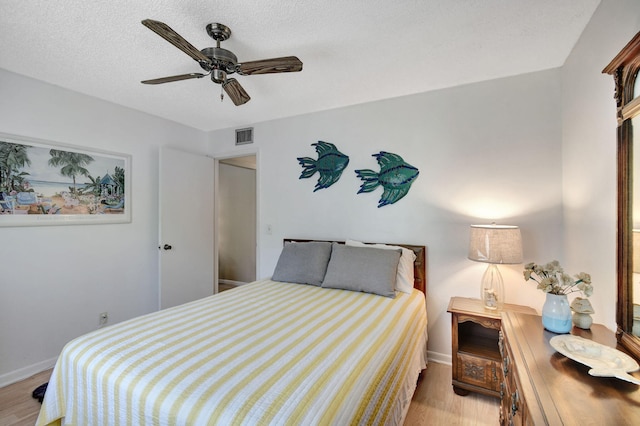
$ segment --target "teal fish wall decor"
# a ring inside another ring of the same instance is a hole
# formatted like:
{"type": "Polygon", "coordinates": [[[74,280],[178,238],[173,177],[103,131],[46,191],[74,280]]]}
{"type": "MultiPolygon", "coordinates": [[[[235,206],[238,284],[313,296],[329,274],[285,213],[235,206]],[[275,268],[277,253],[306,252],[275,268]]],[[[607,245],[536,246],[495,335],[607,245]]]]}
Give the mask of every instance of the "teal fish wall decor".
{"type": "Polygon", "coordinates": [[[367,169],[355,170],[356,175],[363,181],[358,194],[365,192],[371,192],[379,186],[383,187],[384,191],[379,201],[378,208],[397,202],[407,194],[412,184],[417,178],[419,174],[419,170],[415,167],[405,162],[399,155],[382,151],[380,153],[372,155],[377,161],[380,166],[380,173],[367,169]]]}
{"type": "Polygon", "coordinates": [[[318,171],[319,177],[315,187],[314,192],[320,189],[327,188],[339,180],[342,173],[349,163],[349,157],[339,151],[333,144],[326,142],[320,141],[312,144],[318,154],[318,160],[308,157],[302,157],[296,158],[303,169],[299,179],[308,178],[312,176],[318,171]]]}

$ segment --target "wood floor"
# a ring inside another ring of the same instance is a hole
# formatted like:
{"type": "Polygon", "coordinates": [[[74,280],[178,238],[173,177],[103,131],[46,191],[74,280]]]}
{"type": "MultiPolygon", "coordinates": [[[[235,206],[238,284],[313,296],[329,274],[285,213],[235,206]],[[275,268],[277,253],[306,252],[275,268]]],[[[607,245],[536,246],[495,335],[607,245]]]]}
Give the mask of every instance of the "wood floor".
{"type": "MultiPolygon", "coordinates": [[[[426,425],[497,425],[499,417],[499,403],[498,399],[472,393],[464,397],[454,394],[451,385],[451,366],[431,362],[423,374],[415,393],[404,426],[426,425]]],[[[52,370],[47,370],[22,381],[0,389],[0,426],[20,425],[33,426],[36,420],[41,404],[31,396],[31,392],[38,386],[48,381],[52,370]]]]}
{"type": "Polygon", "coordinates": [[[235,285],[231,284],[218,283],[218,291],[220,292],[231,289],[236,287],[235,285]]]}
{"type": "Polygon", "coordinates": [[[0,389],[0,426],[19,425],[32,426],[35,424],[41,404],[35,399],[31,395],[34,389],[39,386],[48,381],[51,374],[51,370],[47,370],[22,381],[13,384],[0,389]]]}
{"type": "Polygon", "coordinates": [[[463,397],[455,394],[452,389],[451,383],[452,373],[450,365],[440,364],[431,362],[423,373],[413,397],[404,425],[408,426],[421,425],[441,425],[472,426],[499,425],[499,399],[479,394],[473,393],[463,397]]]}

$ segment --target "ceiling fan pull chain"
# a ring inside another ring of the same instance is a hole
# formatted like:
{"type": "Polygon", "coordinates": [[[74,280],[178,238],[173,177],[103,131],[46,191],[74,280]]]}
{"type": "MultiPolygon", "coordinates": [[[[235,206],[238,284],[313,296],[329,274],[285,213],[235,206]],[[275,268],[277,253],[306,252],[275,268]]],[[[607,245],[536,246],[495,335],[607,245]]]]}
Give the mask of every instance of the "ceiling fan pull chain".
{"type": "Polygon", "coordinates": [[[221,84],[220,86],[221,90],[220,97],[221,102],[223,102],[224,98],[223,86],[221,84]]]}

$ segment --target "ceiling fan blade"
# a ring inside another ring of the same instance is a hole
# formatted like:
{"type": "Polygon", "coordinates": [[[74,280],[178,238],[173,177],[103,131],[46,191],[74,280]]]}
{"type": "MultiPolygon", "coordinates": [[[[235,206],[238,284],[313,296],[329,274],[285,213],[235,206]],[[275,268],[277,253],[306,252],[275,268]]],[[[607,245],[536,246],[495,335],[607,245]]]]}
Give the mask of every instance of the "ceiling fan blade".
{"type": "Polygon", "coordinates": [[[297,72],[302,70],[303,64],[296,56],[289,56],[288,57],[284,57],[261,60],[246,62],[237,65],[237,72],[241,75],[266,74],[270,73],[297,72]]]}
{"type": "Polygon", "coordinates": [[[244,104],[250,100],[251,98],[237,80],[233,78],[226,80],[222,85],[224,90],[231,99],[236,106],[244,104]]]}
{"type": "Polygon", "coordinates": [[[164,23],[150,19],[146,19],[140,22],[147,27],[198,62],[211,63],[211,60],[202,53],[176,32],[164,23]]]}
{"type": "Polygon", "coordinates": [[[196,78],[201,78],[206,76],[209,74],[195,73],[188,73],[190,74],[185,74],[166,77],[148,80],[141,81],[141,83],[146,84],[159,84],[196,78]]]}

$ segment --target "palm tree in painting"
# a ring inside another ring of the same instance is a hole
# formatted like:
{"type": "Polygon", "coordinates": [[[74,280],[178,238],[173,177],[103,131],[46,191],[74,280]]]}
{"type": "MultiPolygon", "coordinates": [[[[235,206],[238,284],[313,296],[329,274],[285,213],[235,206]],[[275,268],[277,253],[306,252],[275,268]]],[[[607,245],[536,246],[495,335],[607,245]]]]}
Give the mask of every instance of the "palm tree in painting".
{"type": "Polygon", "coordinates": [[[118,194],[122,194],[124,193],[125,183],[125,173],[124,168],[121,168],[117,166],[115,166],[115,170],[113,176],[114,181],[115,181],[118,186],[117,190],[118,194]]]}
{"type": "Polygon", "coordinates": [[[89,175],[89,170],[84,167],[95,161],[92,157],[86,154],[51,149],[50,152],[51,157],[48,162],[49,166],[56,167],[63,166],[59,169],[62,176],[73,178],[73,184],[72,193],[77,193],[76,186],[76,176],[80,175],[87,176],[89,175]]]}
{"type": "Polygon", "coordinates": [[[84,194],[92,194],[97,197],[99,197],[101,192],[101,185],[100,183],[102,178],[99,175],[95,178],[90,175],[88,175],[89,182],[85,184],[84,188],[79,191],[84,194]]]}
{"type": "Polygon", "coordinates": [[[0,190],[8,192],[23,189],[18,186],[23,181],[23,177],[29,173],[23,172],[17,173],[20,168],[31,165],[31,161],[28,156],[27,149],[30,146],[5,142],[0,142],[0,190]]]}

